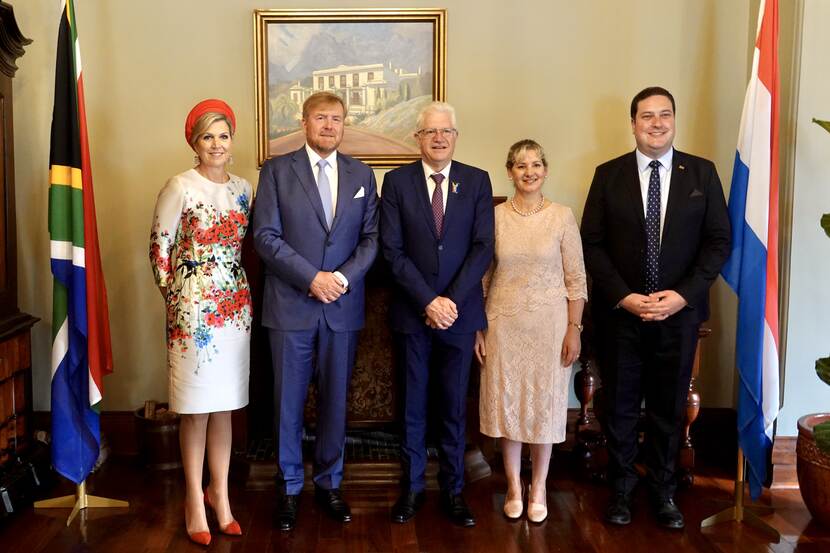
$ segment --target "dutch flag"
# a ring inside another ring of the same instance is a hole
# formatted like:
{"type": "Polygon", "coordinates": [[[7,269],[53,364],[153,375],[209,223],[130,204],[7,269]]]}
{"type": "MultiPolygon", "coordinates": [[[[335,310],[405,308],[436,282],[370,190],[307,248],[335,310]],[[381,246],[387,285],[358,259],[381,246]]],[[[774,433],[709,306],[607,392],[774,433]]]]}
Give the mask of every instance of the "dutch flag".
{"type": "Polygon", "coordinates": [[[757,498],[767,477],[767,459],[772,446],[773,424],[779,412],[778,291],[778,112],[779,101],[778,56],[778,0],[761,0],[752,68],[743,108],[729,201],[729,211],[732,228],[732,253],[722,271],[724,278],[738,296],[738,316],[736,346],[736,362],[739,375],[738,408],[738,426],[739,444],[747,461],[751,497],[757,498]]]}

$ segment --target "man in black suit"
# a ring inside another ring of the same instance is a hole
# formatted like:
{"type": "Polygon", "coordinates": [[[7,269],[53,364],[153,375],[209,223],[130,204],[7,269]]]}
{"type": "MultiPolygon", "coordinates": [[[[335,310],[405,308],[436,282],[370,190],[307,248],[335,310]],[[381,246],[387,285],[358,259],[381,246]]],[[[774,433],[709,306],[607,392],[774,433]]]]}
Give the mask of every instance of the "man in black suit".
{"type": "Polygon", "coordinates": [[[631,124],[637,149],[597,167],[584,210],[581,229],[586,267],[593,283],[592,305],[606,408],[605,431],[608,439],[609,469],[613,493],[604,517],[610,523],[624,525],[631,521],[631,494],[639,478],[633,464],[637,453],[637,423],[644,398],[647,424],[644,448],[648,485],[656,518],[663,527],[679,529],[684,527],[684,517],[674,502],[676,461],[699,325],[709,317],[708,292],[730,252],[730,227],[723,191],[713,162],[672,149],[675,130],[675,102],[668,90],[652,86],[635,95],[630,106],[631,124]]]}

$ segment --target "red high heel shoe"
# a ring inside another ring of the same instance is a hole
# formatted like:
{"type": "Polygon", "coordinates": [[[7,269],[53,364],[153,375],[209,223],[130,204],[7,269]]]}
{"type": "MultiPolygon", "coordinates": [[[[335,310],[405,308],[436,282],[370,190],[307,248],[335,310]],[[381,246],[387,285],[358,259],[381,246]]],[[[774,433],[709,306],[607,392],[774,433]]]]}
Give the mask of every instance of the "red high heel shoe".
{"type": "MultiPolygon", "coordinates": [[[[241,528],[238,522],[234,519],[224,527],[220,527],[220,532],[226,535],[233,536],[241,536],[242,532],[241,528]]],[[[207,492],[207,488],[205,488],[204,493],[204,500],[205,506],[213,510],[213,505],[212,505],[207,492]]],[[[214,512],[215,515],[215,509],[214,512]]]]}
{"type": "MultiPolygon", "coordinates": [[[[197,544],[201,545],[208,546],[211,542],[212,537],[209,531],[202,531],[191,533],[188,531],[188,536],[191,541],[197,544]]],[[[185,509],[185,519],[187,519],[187,514],[185,509]]]]}
{"type": "Polygon", "coordinates": [[[188,533],[189,539],[193,542],[200,545],[208,546],[211,542],[211,536],[210,532],[196,532],[194,533],[188,533]]]}

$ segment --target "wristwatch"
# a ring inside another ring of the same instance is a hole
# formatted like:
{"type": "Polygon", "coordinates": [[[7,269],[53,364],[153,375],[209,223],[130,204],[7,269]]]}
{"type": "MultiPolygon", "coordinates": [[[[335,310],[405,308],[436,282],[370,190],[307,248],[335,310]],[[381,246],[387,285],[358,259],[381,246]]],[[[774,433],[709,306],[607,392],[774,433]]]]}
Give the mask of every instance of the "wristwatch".
{"type": "Polygon", "coordinates": [[[580,333],[583,331],[584,327],[584,325],[580,323],[572,322],[574,321],[569,321],[568,324],[577,328],[580,333]]]}

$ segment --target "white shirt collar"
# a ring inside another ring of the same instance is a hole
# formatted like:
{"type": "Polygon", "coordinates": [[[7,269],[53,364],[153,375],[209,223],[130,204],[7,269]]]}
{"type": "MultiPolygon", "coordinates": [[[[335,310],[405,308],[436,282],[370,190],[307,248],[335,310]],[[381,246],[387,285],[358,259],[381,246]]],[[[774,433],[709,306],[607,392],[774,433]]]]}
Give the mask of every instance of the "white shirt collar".
{"type": "Polygon", "coordinates": [[[321,159],[326,159],[330,167],[334,168],[336,166],[337,156],[337,151],[332,152],[327,158],[323,158],[306,143],[305,148],[310,162],[312,167],[315,167],[321,159]]]}
{"type": "MultiPolygon", "coordinates": [[[[639,149],[635,149],[636,157],[639,172],[641,173],[649,169],[649,165],[653,159],[640,152],[639,149]]],[[[664,155],[657,159],[660,163],[663,169],[670,170],[672,166],[674,148],[672,146],[664,155]]]]}
{"type": "MultiPolygon", "coordinates": [[[[422,160],[422,166],[426,177],[429,181],[431,175],[436,173],[427,163],[422,160]]],[[[442,170],[437,172],[444,175],[444,182],[449,182],[450,166],[451,168],[452,161],[450,161],[442,170]]]]}

